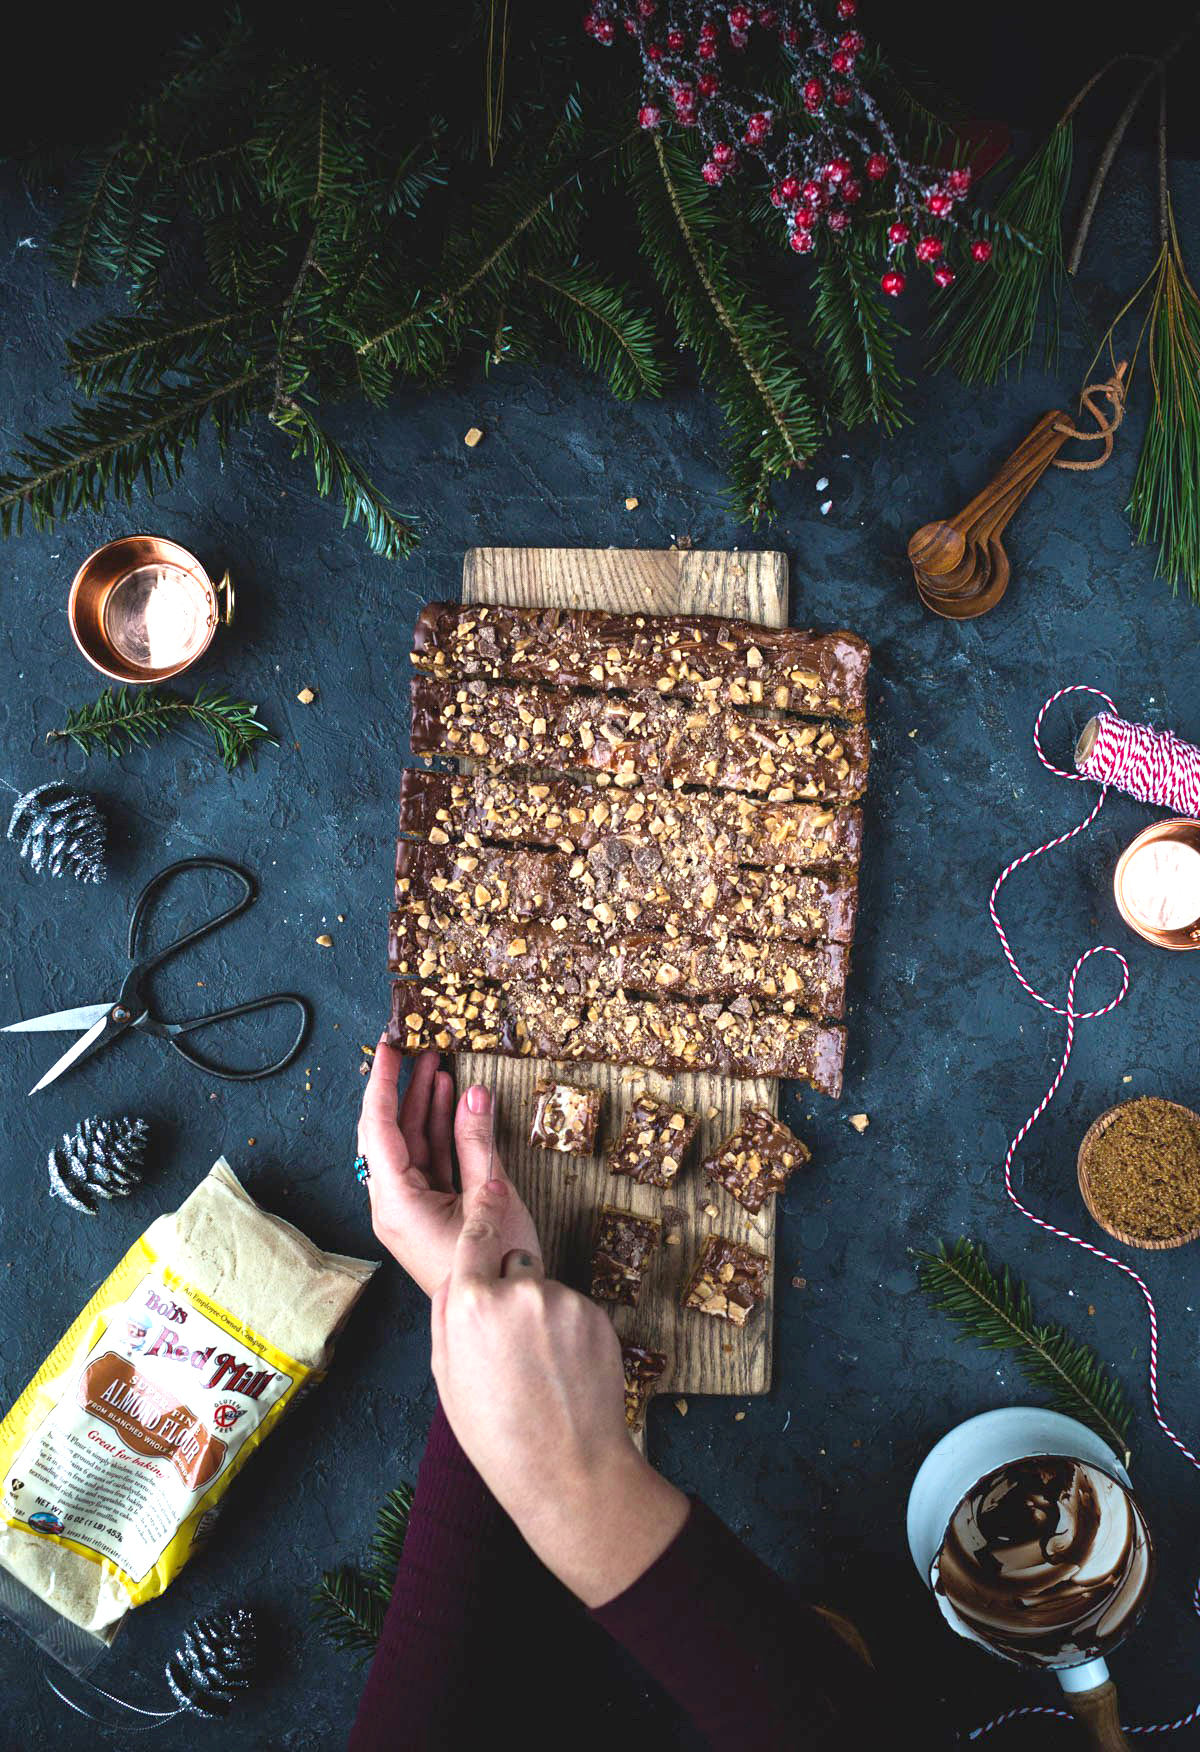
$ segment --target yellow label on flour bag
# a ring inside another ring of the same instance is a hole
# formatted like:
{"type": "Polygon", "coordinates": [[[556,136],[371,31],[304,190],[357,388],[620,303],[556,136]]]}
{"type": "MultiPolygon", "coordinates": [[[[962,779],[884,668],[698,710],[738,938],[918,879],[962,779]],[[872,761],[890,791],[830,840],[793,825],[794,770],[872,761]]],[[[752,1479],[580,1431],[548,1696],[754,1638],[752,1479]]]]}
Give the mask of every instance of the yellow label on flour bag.
{"type": "MultiPolygon", "coordinates": [[[[112,1272],[0,1424],[0,1567],[53,1612],[98,1639],[111,1640],[125,1612],[162,1592],[209,1529],[221,1499],[242,1465],[304,1388],[322,1378],[336,1336],[375,1266],[318,1249],[291,1225],[259,1209],[221,1159],[175,1214],[158,1218],[112,1272]]],[[[0,1604],[10,1604],[0,1577],[0,1604]]]]}

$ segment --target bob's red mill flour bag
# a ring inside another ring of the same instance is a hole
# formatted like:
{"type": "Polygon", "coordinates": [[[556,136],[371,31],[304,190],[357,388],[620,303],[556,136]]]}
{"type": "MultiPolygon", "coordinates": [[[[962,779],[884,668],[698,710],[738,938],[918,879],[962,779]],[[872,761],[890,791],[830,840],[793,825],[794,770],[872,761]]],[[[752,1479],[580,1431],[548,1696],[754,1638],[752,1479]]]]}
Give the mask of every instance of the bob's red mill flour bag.
{"type": "Polygon", "coordinates": [[[324,1252],[288,1223],[259,1209],[221,1158],[175,1213],[159,1216],[126,1254],[40,1368],[0,1426],[0,1609],[75,1671],[84,1671],[112,1639],[129,1609],[161,1594],[211,1528],[222,1497],[244,1463],[303,1391],[323,1377],[335,1338],[376,1267],[368,1262],[324,1252]]]}

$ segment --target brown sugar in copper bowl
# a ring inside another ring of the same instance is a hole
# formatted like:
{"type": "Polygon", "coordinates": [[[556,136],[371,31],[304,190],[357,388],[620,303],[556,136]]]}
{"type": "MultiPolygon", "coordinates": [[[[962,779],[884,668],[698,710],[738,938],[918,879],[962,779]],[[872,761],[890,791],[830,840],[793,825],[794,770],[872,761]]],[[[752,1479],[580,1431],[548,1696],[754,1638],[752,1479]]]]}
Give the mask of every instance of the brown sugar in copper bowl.
{"type": "MultiPolygon", "coordinates": [[[[1093,1179],[1097,1143],[1103,1134],[1138,1101],[1117,1104],[1103,1113],[1088,1128],[1079,1147],[1077,1162],[1077,1176],[1081,1194],[1089,1213],[1098,1225],[1121,1244],[1145,1250],[1170,1250],[1200,1238],[1200,1219],[1191,1227],[1164,1238],[1147,1238],[1119,1228],[1102,1214],[1096,1200],[1093,1179]]],[[[1183,1105],[1156,1097],[1142,1097],[1193,1122],[1200,1134],[1200,1115],[1183,1105]]]]}
{"type": "Polygon", "coordinates": [[[74,577],[68,601],[68,618],[73,638],[85,658],[105,676],[122,683],[160,682],[191,666],[209,646],[219,623],[229,624],[233,615],[233,588],[228,573],[215,584],[196,557],[180,545],[163,537],[141,534],[114,539],[88,556],[74,577]]]}

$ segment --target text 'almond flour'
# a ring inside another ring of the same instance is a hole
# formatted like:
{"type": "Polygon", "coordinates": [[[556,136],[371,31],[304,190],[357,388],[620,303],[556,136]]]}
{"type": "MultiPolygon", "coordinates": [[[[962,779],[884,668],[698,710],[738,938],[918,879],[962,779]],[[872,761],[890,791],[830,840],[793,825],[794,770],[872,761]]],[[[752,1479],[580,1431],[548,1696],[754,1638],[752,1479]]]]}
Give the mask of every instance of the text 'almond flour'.
{"type": "Polygon", "coordinates": [[[323,1378],[335,1339],[374,1270],[375,1264],[322,1251],[290,1224],[259,1209],[221,1158],[176,1212],[159,1217],[129,1250],[43,1364],[0,1425],[0,1608],[57,1657],[82,1672],[114,1637],[127,1610],[161,1594],[211,1528],[221,1499],[240,1468],[304,1390],[323,1378]]]}

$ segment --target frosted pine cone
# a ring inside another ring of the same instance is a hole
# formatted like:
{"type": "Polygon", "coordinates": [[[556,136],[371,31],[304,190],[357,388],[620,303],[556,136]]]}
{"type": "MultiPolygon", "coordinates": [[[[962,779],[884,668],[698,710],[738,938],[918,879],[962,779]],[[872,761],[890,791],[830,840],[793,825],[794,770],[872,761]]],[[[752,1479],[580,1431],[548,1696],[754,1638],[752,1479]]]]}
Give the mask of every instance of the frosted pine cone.
{"type": "Polygon", "coordinates": [[[35,872],[58,876],[69,872],[81,881],[99,883],[106,875],[105,858],[107,831],[105,819],[94,799],[53,782],[36,788],[19,797],[13,809],[7,833],[35,872]]]}
{"type": "Polygon", "coordinates": [[[85,1215],[97,1215],[97,1201],[128,1195],[140,1183],[142,1162],[150,1130],[145,1119],[124,1117],[111,1120],[84,1118],[74,1134],[64,1134],[60,1143],[49,1152],[48,1164],[51,1193],[85,1215]]]}
{"type": "Polygon", "coordinates": [[[191,1711],[209,1720],[224,1716],[252,1683],[257,1658],[254,1617],[246,1608],[196,1618],[185,1633],[182,1642],[165,1667],[166,1679],[182,1711],[191,1711]]]}

